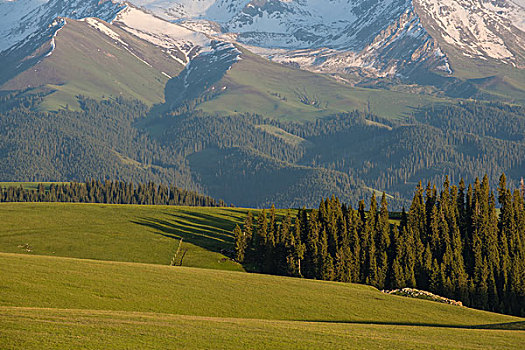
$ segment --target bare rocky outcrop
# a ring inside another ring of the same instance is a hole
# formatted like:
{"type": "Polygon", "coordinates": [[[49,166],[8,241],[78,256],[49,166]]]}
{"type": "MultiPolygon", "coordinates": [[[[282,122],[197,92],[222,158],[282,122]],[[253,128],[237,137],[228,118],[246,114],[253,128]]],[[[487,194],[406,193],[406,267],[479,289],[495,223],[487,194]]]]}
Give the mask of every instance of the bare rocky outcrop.
{"type": "Polygon", "coordinates": [[[383,293],[408,297],[427,300],[453,305],[459,306],[463,306],[462,302],[440,296],[426,291],[410,288],[402,288],[404,289],[386,290],[382,290],[383,293]]]}

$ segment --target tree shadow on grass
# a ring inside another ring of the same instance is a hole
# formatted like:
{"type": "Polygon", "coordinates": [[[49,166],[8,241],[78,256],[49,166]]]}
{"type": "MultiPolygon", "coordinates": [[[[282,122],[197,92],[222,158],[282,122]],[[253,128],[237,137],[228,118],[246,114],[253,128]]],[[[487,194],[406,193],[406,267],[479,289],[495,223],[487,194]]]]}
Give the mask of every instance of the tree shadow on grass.
{"type": "MultiPolygon", "coordinates": [[[[187,210],[180,210],[177,212],[185,216],[184,218],[195,220],[195,224],[200,225],[206,225],[212,228],[216,229],[220,231],[226,231],[230,237],[232,232],[236,224],[242,225],[242,221],[234,215],[226,213],[221,212],[220,216],[199,212],[187,210]]],[[[178,214],[169,213],[169,215],[175,218],[180,218],[178,214]]]]}
{"type": "Polygon", "coordinates": [[[232,233],[235,223],[229,220],[215,216],[206,214],[195,213],[191,211],[181,211],[181,215],[166,213],[171,217],[168,219],[162,219],[151,217],[143,217],[130,222],[152,229],[153,233],[177,240],[182,238],[183,241],[213,252],[224,254],[229,256],[233,247],[233,238],[232,233]]]}
{"type": "Polygon", "coordinates": [[[525,331],[525,321],[519,321],[515,322],[491,324],[477,325],[458,325],[442,324],[428,323],[406,322],[359,321],[315,320],[297,320],[302,322],[321,323],[334,323],[345,324],[368,325],[375,325],[398,326],[419,327],[442,328],[468,329],[489,330],[502,330],[525,331]]]}
{"type": "Polygon", "coordinates": [[[516,322],[503,323],[493,324],[483,325],[473,326],[469,328],[476,329],[481,329],[502,330],[512,330],[525,331],[525,321],[518,321],[516,322]]]}

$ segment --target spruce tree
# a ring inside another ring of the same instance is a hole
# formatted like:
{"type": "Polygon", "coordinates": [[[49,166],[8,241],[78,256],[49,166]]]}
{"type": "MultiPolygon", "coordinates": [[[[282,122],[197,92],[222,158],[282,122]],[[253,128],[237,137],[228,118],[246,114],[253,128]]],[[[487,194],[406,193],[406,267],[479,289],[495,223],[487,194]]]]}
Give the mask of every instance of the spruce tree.
{"type": "Polygon", "coordinates": [[[293,258],[293,251],[295,244],[295,237],[292,231],[291,216],[289,210],[286,216],[283,221],[280,227],[279,233],[280,241],[276,244],[274,252],[274,264],[277,268],[276,269],[277,273],[282,274],[295,276],[296,274],[295,269],[290,267],[295,264],[295,258],[293,258]]]}
{"type": "Polygon", "coordinates": [[[305,253],[304,262],[304,273],[305,277],[313,279],[318,278],[318,250],[319,234],[320,224],[318,221],[318,215],[317,211],[312,211],[307,221],[307,234],[305,244],[306,249],[305,253]]]}
{"type": "Polygon", "coordinates": [[[290,258],[293,262],[288,264],[288,270],[290,275],[297,277],[302,277],[301,267],[301,263],[304,258],[306,247],[301,241],[301,222],[298,216],[295,221],[294,228],[294,234],[290,236],[290,240],[289,245],[291,246],[290,250],[291,250],[290,258]]]}
{"type": "Polygon", "coordinates": [[[351,210],[348,215],[347,222],[349,241],[349,246],[351,253],[350,276],[351,281],[356,282],[363,282],[360,279],[360,269],[361,263],[360,259],[361,253],[361,248],[358,230],[361,226],[359,217],[357,211],[351,210]]]}
{"type": "Polygon", "coordinates": [[[382,290],[385,286],[389,267],[388,254],[390,247],[390,226],[388,210],[388,204],[386,199],[386,195],[383,191],[378,218],[376,224],[376,248],[377,250],[376,255],[377,277],[377,287],[382,290]]]}
{"type": "Polygon", "coordinates": [[[253,213],[250,211],[249,210],[244,221],[243,228],[243,232],[244,232],[246,236],[248,241],[251,241],[253,238],[253,213]]]}
{"type": "Polygon", "coordinates": [[[235,240],[235,260],[241,263],[243,263],[245,258],[245,252],[247,247],[247,243],[246,236],[238,225],[236,225],[234,229],[233,233],[235,240]]]}
{"type": "Polygon", "coordinates": [[[389,288],[394,289],[403,288],[406,286],[404,273],[401,261],[404,253],[403,248],[403,243],[401,240],[399,232],[397,227],[394,227],[392,238],[392,265],[389,271],[389,279],[388,277],[389,284],[389,288]]]}
{"type": "Polygon", "coordinates": [[[256,265],[259,270],[263,270],[263,265],[265,261],[265,256],[267,249],[267,237],[268,223],[265,209],[263,209],[259,215],[257,219],[257,227],[255,241],[256,258],[255,261],[256,265]]]}
{"type": "Polygon", "coordinates": [[[318,278],[324,280],[329,280],[327,281],[333,280],[335,276],[334,263],[333,259],[328,250],[328,235],[325,229],[323,229],[320,239],[318,251],[318,257],[317,261],[318,269],[319,273],[318,278]]]}

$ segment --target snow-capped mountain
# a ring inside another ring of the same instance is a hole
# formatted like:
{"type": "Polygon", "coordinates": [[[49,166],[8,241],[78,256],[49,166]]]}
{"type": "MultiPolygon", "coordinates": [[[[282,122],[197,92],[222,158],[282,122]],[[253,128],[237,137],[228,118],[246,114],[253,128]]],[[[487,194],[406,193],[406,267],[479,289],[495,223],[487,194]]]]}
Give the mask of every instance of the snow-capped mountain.
{"type": "Polygon", "coordinates": [[[525,2],[521,0],[348,0],[131,0],[135,4],[144,7],[163,18],[180,23],[195,30],[212,33],[214,28],[259,53],[278,62],[292,64],[315,71],[326,72],[342,72],[360,70],[376,75],[401,75],[422,64],[431,69],[448,73],[452,73],[447,56],[447,49],[458,50],[463,56],[486,60],[493,60],[518,66],[523,66],[525,39],[525,2]]]}
{"type": "MultiPolygon", "coordinates": [[[[77,20],[84,21],[119,44],[122,49],[137,57],[131,44],[125,41],[114,31],[113,27],[122,29],[137,38],[157,47],[179,64],[188,65],[192,59],[201,54],[221,55],[228,49],[235,58],[231,63],[235,62],[240,53],[231,42],[208,36],[175,23],[169,22],[135,7],[131,4],[119,1],[97,0],[0,0],[0,18],[5,18],[5,22],[0,22],[0,61],[4,67],[0,72],[0,83],[4,83],[29,67],[52,55],[55,48],[55,39],[68,20],[77,20]]],[[[149,64],[146,56],[140,59],[149,64]]]]}
{"type": "Polygon", "coordinates": [[[369,78],[386,77],[409,77],[413,71],[421,72],[421,68],[446,75],[454,74],[454,67],[449,58],[454,55],[469,59],[503,63],[520,68],[525,66],[525,0],[131,0],[127,2],[115,0],[0,0],[0,59],[12,61],[30,54],[49,41],[49,51],[53,50],[53,36],[66,22],[65,18],[80,19],[93,17],[115,24],[126,31],[167,51],[180,63],[186,65],[199,54],[213,50],[213,42],[225,43],[230,41],[229,49],[234,50],[237,43],[260,55],[277,62],[323,73],[351,73],[369,78]]]}
{"type": "Polygon", "coordinates": [[[123,9],[124,5],[110,1],[90,0],[0,0],[0,52],[15,49],[21,45],[25,44],[29,41],[34,41],[38,43],[48,35],[50,27],[52,34],[56,29],[51,28],[59,24],[57,19],[65,17],[75,19],[80,19],[88,17],[96,17],[106,21],[110,21],[123,9]]]}
{"type": "Polygon", "coordinates": [[[133,0],[134,4],[144,7],[161,17],[174,21],[179,21],[189,26],[194,26],[196,21],[210,21],[220,23],[223,32],[234,34],[239,42],[265,48],[298,49],[313,49],[324,48],[361,50],[373,41],[376,36],[392,24],[411,7],[411,0],[362,1],[342,0],[186,0],[165,0],[161,1],[133,0]]]}
{"type": "Polygon", "coordinates": [[[415,0],[416,11],[421,17],[426,27],[443,45],[451,47],[460,52],[463,56],[477,58],[484,60],[491,59],[516,66],[525,66],[525,0],[485,0],[481,1],[467,0],[415,0]]]}

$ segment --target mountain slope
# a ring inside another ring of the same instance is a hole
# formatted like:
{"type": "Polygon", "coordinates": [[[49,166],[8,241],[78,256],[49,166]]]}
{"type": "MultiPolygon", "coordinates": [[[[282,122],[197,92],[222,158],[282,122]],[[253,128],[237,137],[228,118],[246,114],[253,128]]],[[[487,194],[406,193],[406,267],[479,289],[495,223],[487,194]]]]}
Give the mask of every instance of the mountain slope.
{"type": "Polygon", "coordinates": [[[71,1],[51,0],[20,0],[14,1],[0,0],[0,16],[3,20],[0,25],[0,63],[2,67],[0,71],[0,85],[11,79],[21,72],[36,64],[54,49],[54,37],[65,23],[63,17],[78,19],[94,16],[109,21],[123,8],[121,4],[105,1],[90,0],[86,1],[75,0],[71,1]]]}
{"type": "MultiPolygon", "coordinates": [[[[239,45],[273,61],[321,73],[336,74],[349,83],[395,90],[400,83],[408,84],[405,89],[411,93],[445,94],[454,97],[468,97],[519,102],[525,100],[525,79],[521,69],[525,36],[520,18],[525,11],[519,4],[494,2],[479,3],[468,0],[440,5],[432,0],[397,0],[381,1],[318,0],[296,1],[268,0],[208,0],[204,1],[168,0],[159,1],[135,0],[134,4],[144,7],[161,17],[177,22],[171,23],[128,4],[114,3],[110,1],[85,3],[30,0],[1,2],[0,13],[14,13],[0,30],[5,42],[0,61],[13,69],[2,70],[3,82],[7,81],[44,58],[55,45],[54,36],[66,22],[60,16],[75,18],[98,17],[153,45],[182,66],[187,66],[195,59],[195,65],[186,72],[202,64],[207,64],[215,82],[237,61],[239,45]],[[227,50],[230,58],[219,64],[227,50]],[[494,78],[490,83],[474,80],[494,78]],[[413,83],[429,87],[413,87],[413,83]],[[50,40],[50,49],[43,44],[50,40]],[[471,23],[466,19],[472,13],[471,23]],[[13,18],[18,18],[20,24],[14,22],[13,18]]],[[[246,100],[253,100],[250,109],[271,104],[285,106],[284,100],[261,95],[260,90],[269,87],[261,81],[244,90],[256,92],[246,100]]],[[[361,109],[376,93],[367,90],[355,91],[354,101],[349,103],[337,96],[329,104],[361,109]]],[[[201,91],[211,87],[202,85],[203,81],[210,84],[209,77],[200,78],[195,74],[182,76],[184,91],[190,87],[193,91],[186,97],[199,98],[203,93],[190,85],[200,85],[201,91]]],[[[303,113],[304,105],[292,104],[277,115],[289,114],[291,108],[303,113]]],[[[394,93],[384,101],[407,99],[394,93]]],[[[426,104],[410,102],[400,109],[426,104]]],[[[208,111],[225,112],[220,103],[218,109],[204,108],[208,111]]],[[[225,105],[239,104],[236,100],[226,100],[225,105]]],[[[177,96],[171,105],[175,107],[180,100],[177,96]]],[[[394,102],[387,110],[392,109],[399,111],[394,102]]],[[[171,85],[181,90],[175,80],[171,85]]],[[[312,74],[308,79],[319,80],[312,74]]],[[[144,99],[152,104],[152,97],[144,99]]],[[[168,94],[173,87],[167,86],[168,94]]],[[[327,113],[312,113],[318,116],[327,113]]]]}
{"type": "Polygon", "coordinates": [[[481,60],[491,60],[521,68],[525,68],[525,25],[524,21],[525,15],[525,6],[509,1],[438,0],[414,0],[417,12],[424,21],[424,25],[439,42],[440,46],[446,51],[453,49],[466,57],[481,60]]]}
{"type": "Polygon", "coordinates": [[[211,41],[206,35],[192,31],[179,25],[165,21],[149,13],[147,13],[132,6],[127,6],[127,8],[120,12],[113,23],[126,31],[149,42],[154,45],[163,49],[182,65],[188,64],[191,60],[202,52],[207,52],[211,50],[211,41]]]}
{"type": "MultiPolygon", "coordinates": [[[[121,96],[140,100],[150,105],[164,102],[164,91],[167,80],[175,76],[198,55],[213,54],[217,48],[217,41],[213,41],[204,35],[162,20],[128,5],[120,8],[110,24],[98,18],[89,17],[76,21],[69,18],[56,17],[48,29],[50,37],[38,48],[32,52],[6,50],[0,56],[0,60],[7,65],[16,66],[14,70],[3,70],[0,76],[3,90],[14,90],[46,86],[57,91],[51,96],[47,96],[47,107],[54,109],[66,106],[78,106],[75,96],[80,94],[95,98],[106,96],[121,96]],[[15,56],[15,52],[26,56],[15,56]]],[[[225,44],[220,50],[231,50],[238,52],[232,44],[225,44]]]]}
{"type": "Polygon", "coordinates": [[[525,42],[525,4],[514,1],[480,1],[468,0],[439,2],[434,0],[399,0],[381,1],[317,0],[295,1],[269,0],[209,0],[196,3],[184,0],[159,1],[135,0],[135,4],[145,7],[164,18],[175,21],[194,30],[236,41],[252,51],[274,61],[317,72],[343,75],[353,81],[369,84],[369,80],[381,78],[393,79],[394,85],[400,81],[432,86],[452,96],[524,101],[525,91],[521,87],[525,81],[522,73],[525,42]],[[500,79],[515,78],[514,91],[510,98],[504,97],[505,86],[493,85],[490,90],[469,79],[492,77],[500,79]]]}
{"type": "MultiPolygon", "coordinates": [[[[500,72],[498,66],[523,67],[525,40],[525,5],[515,1],[492,1],[480,2],[472,0],[438,2],[434,0],[397,0],[379,1],[319,0],[290,1],[278,0],[207,0],[198,2],[185,0],[133,0],[133,4],[144,7],[160,17],[177,23],[170,24],[136,9],[132,5],[108,1],[69,2],[65,4],[57,0],[2,0],[0,11],[8,19],[0,28],[3,45],[0,50],[7,61],[17,61],[11,56],[26,57],[48,40],[61,25],[61,21],[53,22],[57,17],[80,18],[97,17],[110,22],[116,19],[125,30],[161,47],[182,64],[187,64],[191,59],[208,50],[211,40],[234,41],[271,60],[319,72],[351,76],[353,81],[362,82],[372,79],[385,78],[433,86],[448,93],[471,78],[486,78],[491,75],[466,76],[464,72],[471,70],[486,71],[487,66],[499,71],[494,75],[503,79],[505,74],[500,72]]],[[[469,88],[459,87],[462,97],[483,97],[476,82],[467,82],[469,88]]],[[[524,83],[519,73],[519,80],[515,87],[524,83]]]]}
{"type": "Polygon", "coordinates": [[[184,25],[197,30],[213,32],[213,23],[217,22],[221,27],[214,34],[228,33],[230,37],[275,61],[293,63],[314,71],[347,73],[359,67],[361,74],[395,75],[407,69],[406,65],[427,63],[429,67],[448,72],[446,57],[439,50],[420,24],[409,0],[398,0],[359,2],[344,0],[270,1],[206,1],[197,5],[187,1],[154,1],[134,0],[135,4],[143,6],[170,20],[178,20],[184,25]]]}
{"type": "Polygon", "coordinates": [[[117,13],[123,9],[123,5],[116,2],[105,0],[71,0],[67,1],[59,0],[2,0],[0,3],[0,14],[3,14],[3,20],[0,26],[0,52],[13,51],[19,48],[21,43],[26,43],[31,42],[37,47],[47,40],[48,31],[45,29],[50,27],[54,20],[60,17],[67,17],[73,19],[80,19],[88,17],[96,17],[109,22],[115,17],[117,13]]]}
{"type": "Polygon", "coordinates": [[[228,149],[218,149],[210,148],[193,154],[188,157],[189,165],[195,178],[201,183],[206,184],[206,193],[225,196],[229,198],[236,198],[237,205],[244,206],[251,206],[254,198],[258,198],[259,207],[269,207],[275,203],[279,203],[281,207],[299,208],[305,203],[314,203],[320,200],[328,193],[336,196],[342,200],[348,202],[359,196],[364,196],[368,194],[362,183],[354,181],[345,173],[320,168],[303,166],[282,162],[253,150],[240,147],[235,147],[228,149]]]}
{"type": "Polygon", "coordinates": [[[164,86],[170,75],[175,75],[181,70],[182,66],[156,47],[130,35],[98,19],[89,18],[83,21],[64,19],[63,27],[53,38],[53,50],[45,55],[40,61],[3,85],[2,89],[13,90],[38,87],[45,87],[55,92],[46,98],[47,106],[51,109],[62,108],[68,105],[72,108],[77,108],[76,95],[84,95],[95,98],[106,96],[120,96],[137,99],[149,104],[158,103],[164,101],[164,86]]]}
{"type": "Polygon", "coordinates": [[[428,104],[447,101],[447,99],[430,96],[375,89],[358,88],[334,78],[274,63],[245,50],[240,55],[236,51],[220,55],[202,55],[195,58],[189,66],[177,77],[168,81],[166,96],[170,108],[175,108],[183,102],[192,108],[212,114],[218,113],[223,114],[256,113],[268,117],[286,120],[309,120],[354,110],[367,110],[387,118],[400,119],[406,118],[412,109],[428,104]]]}

